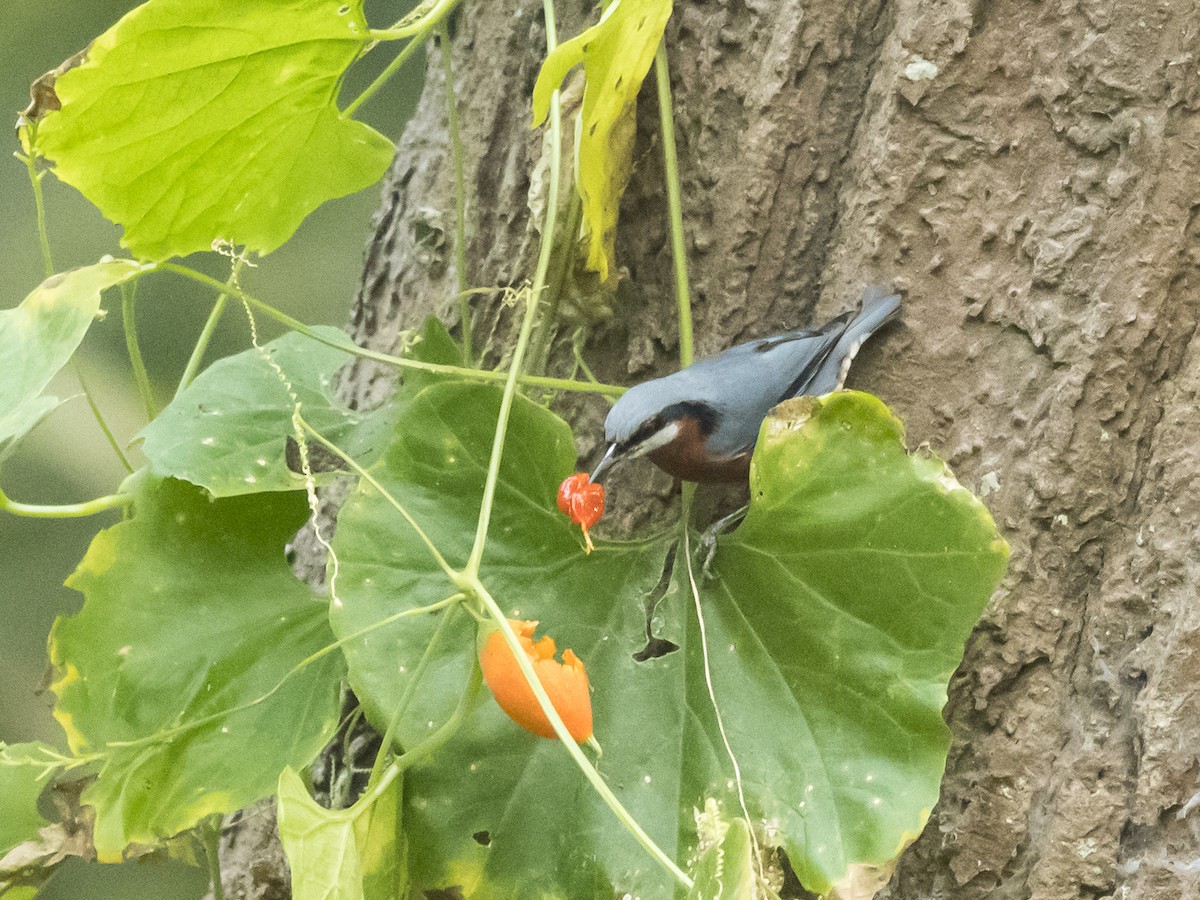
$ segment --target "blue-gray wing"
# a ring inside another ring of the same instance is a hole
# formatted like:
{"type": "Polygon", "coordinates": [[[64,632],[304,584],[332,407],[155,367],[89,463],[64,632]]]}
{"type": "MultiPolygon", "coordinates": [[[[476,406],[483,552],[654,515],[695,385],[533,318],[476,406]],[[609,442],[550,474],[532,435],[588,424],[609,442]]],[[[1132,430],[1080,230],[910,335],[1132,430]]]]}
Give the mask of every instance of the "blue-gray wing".
{"type": "Polygon", "coordinates": [[[858,348],[871,334],[898,313],[901,297],[876,288],[865,292],[861,309],[843,314],[817,328],[798,330],[741,344],[673,374],[634,386],[613,406],[606,421],[606,437],[611,443],[625,440],[656,413],[681,403],[702,404],[712,411],[717,427],[708,439],[707,449],[718,457],[735,457],[755,444],[759,428],[770,409],[785,398],[807,394],[823,394],[839,388],[858,348]]]}

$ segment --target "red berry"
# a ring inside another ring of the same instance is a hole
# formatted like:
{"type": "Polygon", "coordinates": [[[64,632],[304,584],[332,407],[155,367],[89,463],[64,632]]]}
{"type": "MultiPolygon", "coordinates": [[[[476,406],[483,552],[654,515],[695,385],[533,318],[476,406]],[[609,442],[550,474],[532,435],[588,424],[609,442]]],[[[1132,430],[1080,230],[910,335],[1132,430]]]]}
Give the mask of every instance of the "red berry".
{"type": "Polygon", "coordinates": [[[557,497],[558,508],[565,514],[570,515],[572,498],[580,489],[589,484],[589,476],[585,473],[577,473],[566,478],[560,485],[557,497]]]}
{"type": "Polygon", "coordinates": [[[596,524],[604,513],[605,501],[605,493],[602,484],[591,482],[587,473],[578,473],[568,477],[561,483],[557,497],[557,503],[560,510],[581,526],[585,539],[587,552],[591,552],[593,545],[587,530],[596,524]]]}
{"type": "Polygon", "coordinates": [[[585,528],[589,528],[595,525],[603,515],[605,506],[605,494],[603,486],[597,483],[589,483],[571,498],[570,515],[571,519],[585,528]]]}

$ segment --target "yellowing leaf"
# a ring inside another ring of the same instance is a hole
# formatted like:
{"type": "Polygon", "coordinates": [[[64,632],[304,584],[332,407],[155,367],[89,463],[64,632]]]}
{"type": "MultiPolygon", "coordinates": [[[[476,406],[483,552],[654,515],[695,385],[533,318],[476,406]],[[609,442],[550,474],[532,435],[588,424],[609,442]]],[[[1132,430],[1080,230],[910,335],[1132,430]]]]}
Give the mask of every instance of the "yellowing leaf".
{"type": "Polygon", "coordinates": [[[300,777],[292,768],[286,767],[279,777],[277,810],[280,837],[290,865],[294,900],[386,900],[403,895],[404,876],[403,855],[398,849],[400,796],[400,778],[396,777],[381,790],[369,792],[351,807],[339,810],[326,809],[313,800],[300,777]]]}
{"type": "Polygon", "coordinates": [[[99,310],[102,291],[132,279],[142,271],[142,267],[130,260],[108,260],[94,265],[51,276],[27,296],[17,308],[0,311],[0,457],[9,443],[15,443],[59,402],[53,398],[41,396],[41,392],[75,352],[99,310]]]}
{"type": "Polygon", "coordinates": [[[551,97],[571,69],[582,62],[586,77],[577,150],[578,188],[583,204],[584,223],[589,237],[588,267],[598,272],[602,280],[606,279],[614,257],[615,236],[620,201],[630,176],[637,94],[651,64],[672,10],[672,0],[615,0],[606,9],[599,23],[556,49],[545,59],[533,92],[534,127],[541,123],[549,112],[551,97]]]}
{"type": "Polygon", "coordinates": [[[89,47],[83,62],[58,77],[52,88],[59,110],[49,103],[36,125],[35,150],[53,161],[56,177],[78,189],[109,218],[126,228],[123,244],[141,259],[156,260],[208,249],[216,239],[226,240],[266,254],[287,240],[305,217],[324,201],[363,189],[381,177],[393,155],[392,142],[366,125],[343,116],[334,105],[344,72],[366,47],[367,26],[359,0],[152,0],[133,10],[89,47]]]}
{"type": "Polygon", "coordinates": [[[50,657],[59,678],[50,686],[57,696],[55,715],[64,726],[73,753],[102,753],[98,775],[82,794],[82,802],[95,810],[94,846],[101,861],[120,861],[132,844],[155,845],[210,815],[239,809],[272,792],[284,766],[306,766],[334,732],[338,719],[338,685],[343,666],[337,655],[317,655],[331,642],[325,605],[289,570],[284,549],[308,514],[302,492],[259,494],[213,500],[200,487],[142,475],[129,518],[99,533],[67,584],[85,595],[80,612],[57,620],[50,636],[50,657]]]}

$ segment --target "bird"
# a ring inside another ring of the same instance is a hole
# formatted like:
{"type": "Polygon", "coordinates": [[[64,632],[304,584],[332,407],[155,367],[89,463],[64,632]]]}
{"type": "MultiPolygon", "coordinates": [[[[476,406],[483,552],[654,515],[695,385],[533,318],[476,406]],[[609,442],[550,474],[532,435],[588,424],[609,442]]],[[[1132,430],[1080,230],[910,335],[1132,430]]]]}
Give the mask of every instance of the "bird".
{"type": "Polygon", "coordinates": [[[819,396],[842,388],[854,357],[868,337],[900,314],[901,296],[879,286],[866,289],[858,309],[848,311],[818,327],[796,330],[740,344],[669,375],[633,386],[614,403],[604,423],[607,449],[590,478],[594,482],[618,462],[646,456],[662,470],[682,480],[702,483],[743,482],[748,478],[750,459],[761,425],[772,408],[787,398],[805,395],[819,396]]]}

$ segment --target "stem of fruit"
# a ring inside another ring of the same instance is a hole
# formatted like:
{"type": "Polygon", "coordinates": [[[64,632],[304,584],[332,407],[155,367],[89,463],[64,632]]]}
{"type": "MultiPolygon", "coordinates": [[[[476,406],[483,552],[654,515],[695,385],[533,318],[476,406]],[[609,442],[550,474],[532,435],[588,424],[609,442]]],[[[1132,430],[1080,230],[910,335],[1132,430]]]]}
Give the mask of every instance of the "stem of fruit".
{"type": "Polygon", "coordinates": [[[561,741],[593,788],[622,824],[654,859],[674,876],[677,881],[687,889],[691,889],[693,881],[649,836],[623,805],[573,739],[537,676],[529,659],[503,612],[478,577],[470,576],[464,580],[463,586],[477,596],[497,625],[540,706],[561,741]]]}

